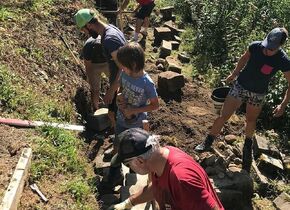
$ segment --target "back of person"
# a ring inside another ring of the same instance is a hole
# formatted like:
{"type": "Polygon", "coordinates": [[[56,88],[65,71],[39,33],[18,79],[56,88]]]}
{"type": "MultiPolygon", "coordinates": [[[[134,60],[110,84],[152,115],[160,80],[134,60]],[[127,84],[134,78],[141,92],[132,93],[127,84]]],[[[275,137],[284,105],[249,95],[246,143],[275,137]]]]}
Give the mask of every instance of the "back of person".
{"type": "Polygon", "coordinates": [[[152,181],[154,193],[154,196],[159,205],[160,210],[165,210],[169,209],[174,210],[209,210],[218,205],[219,209],[222,210],[224,209],[215,192],[212,186],[206,173],[202,167],[188,155],[182,151],[177,148],[173,147],[167,147],[170,151],[166,165],[163,174],[159,177],[152,175],[152,181]]]}
{"type": "Polygon", "coordinates": [[[101,38],[99,37],[95,39],[91,37],[88,39],[87,39],[85,43],[81,54],[81,58],[86,60],[90,61],[95,64],[104,63],[106,62],[106,59],[103,52],[103,48],[101,42],[101,38]]]}

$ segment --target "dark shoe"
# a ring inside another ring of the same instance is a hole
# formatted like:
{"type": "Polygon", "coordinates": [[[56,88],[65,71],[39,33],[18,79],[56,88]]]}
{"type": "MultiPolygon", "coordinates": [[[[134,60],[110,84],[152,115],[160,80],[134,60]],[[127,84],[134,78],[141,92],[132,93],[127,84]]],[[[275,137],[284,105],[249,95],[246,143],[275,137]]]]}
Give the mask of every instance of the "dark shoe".
{"type": "Polygon", "coordinates": [[[242,165],[242,169],[246,170],[249,174],[250,172],[250,171],[252,163],[252,140],[250,139],[246,139],[245,142],[243,149],[242,165]]]}
{"type": "Polygon", "coordinates": [[[198,152],[208,151],[211,150],[211,147],[214,140],[214,137],[210,135],[208,135],[205,140],[205,141],[200,144],[196,146],[194,150],[198,152]]]}

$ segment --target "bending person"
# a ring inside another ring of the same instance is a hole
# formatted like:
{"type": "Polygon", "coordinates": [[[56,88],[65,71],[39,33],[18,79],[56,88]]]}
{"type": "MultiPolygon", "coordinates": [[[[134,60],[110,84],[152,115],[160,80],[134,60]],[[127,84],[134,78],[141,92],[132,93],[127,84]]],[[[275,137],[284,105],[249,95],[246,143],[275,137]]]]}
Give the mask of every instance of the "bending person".
{"type": "Polygon", "coordinates": [[[238,62],[234,71],[227,77],[226,82],[230,82],[236,79],[224,103],[220,116],[215,121],[211,129],[204,142],[195,148],[196,151],[202,151],[209,150],[214,140],[221,130],[224,124],[241,105],[244,101],[246,104],[246,117],[245,140],[243,150],[243,169],[249,172],[251,167],[252,159],[252,139],[256,126],[256,121],[261,111],[268,88],[270,80],[279,70],[281,70],[288,82],[288,88],[282,101],[274,110],[273,113],[274,117],[280,117],[283,113],[290,99],[290,61],[284,50],[281,48],[288,36],[288,31],[284,28],[274,28],[263,41],[256,41],[251,43],[247,51],[242,56],[238,62]]]}
{"type": "Polygon", "coordinates": [[[172,209],[187,210],[222,210],[224,209],[216,194],[206,173],[203,169],[192,157],[175,147],[161,147],[158,142],[156,136],[150,134],[145,130],[138,128],[131,128],[121,133],[118,137],[120,141],[118,154],[113,157],[111,164],[120,164],[121,162],[129,167],[137,173],[142,175],[151,174],[152,179],[152,183],[150,183],[137,193],[132,195],[127,199],[121,203],[114,205],[109,208],[119,210],[130,209],[135,205],[154,200],[158,202],[160,210],[172,209]]]}

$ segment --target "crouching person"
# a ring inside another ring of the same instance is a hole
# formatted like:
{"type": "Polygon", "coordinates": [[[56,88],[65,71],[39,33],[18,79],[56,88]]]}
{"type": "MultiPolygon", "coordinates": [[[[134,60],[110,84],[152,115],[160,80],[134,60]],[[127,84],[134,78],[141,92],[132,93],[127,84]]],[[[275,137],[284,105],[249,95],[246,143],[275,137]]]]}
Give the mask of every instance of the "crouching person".
{"type": "Polygon", "coordinates": [[[206,173],[200,165],[192,159],[193,158],[177,148],[169,146],[165,147],[160,146],[157,139],[154,135],[150,135],[147,131],[139,128],[131,128],[121,133],[118,137],[120,142],[118,152],[112,159],[111,164],[120,164],[121,162],[129,167],[137,173],[142,175],[151,174],[153,181],[137,193],[132,195],[127,199],[121,203],[109,207],[110,210],[114,209],[119,210],[130,209],[135,205],[151,201],[155,199],[159,205],[160,210],[222,210],[224,209],[213,188],[206,173]]]}

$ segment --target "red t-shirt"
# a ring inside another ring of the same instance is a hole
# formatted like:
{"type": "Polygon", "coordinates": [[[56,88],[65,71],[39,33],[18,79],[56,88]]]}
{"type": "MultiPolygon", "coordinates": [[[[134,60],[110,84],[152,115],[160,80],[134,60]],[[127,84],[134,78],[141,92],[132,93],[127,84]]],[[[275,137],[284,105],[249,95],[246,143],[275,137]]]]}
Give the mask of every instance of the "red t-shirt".
{"type": "Polygon", "coordinates": [[[213,208],[217,204],[220,210],[224,210],[224,209],[215,192],[212,186],[206,173],[203,169],[198,163],[193,160],[193,158],[177,148],[173,147],[166,147],[170,150],[167,162],[162,175],[158,177],[154,174],[152,177],[152,183],[154,196],[160,207],[160,210],[209,210],[213,208]]]}
{"type": "Polygon", "coordinates": [[[138,3],[143,6],[144,5],[146,5],[154,1],[155,0],[137,0],[138,3]]]}

